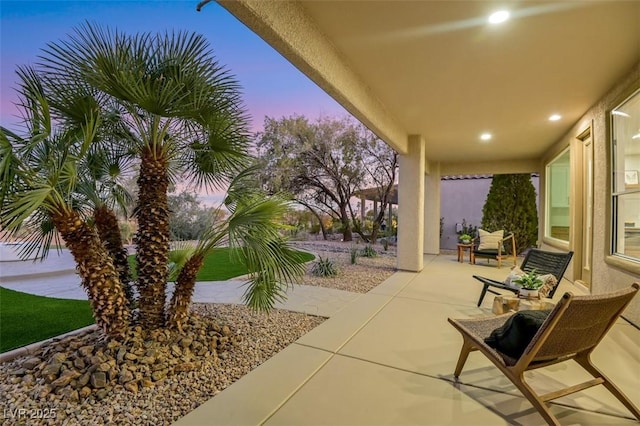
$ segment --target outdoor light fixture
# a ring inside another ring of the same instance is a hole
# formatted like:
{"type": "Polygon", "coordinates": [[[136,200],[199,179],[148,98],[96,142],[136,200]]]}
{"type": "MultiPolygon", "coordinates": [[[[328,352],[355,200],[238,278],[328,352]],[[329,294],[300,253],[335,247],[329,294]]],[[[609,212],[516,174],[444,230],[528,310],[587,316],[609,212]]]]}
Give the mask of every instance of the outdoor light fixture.
{"type": "Polygon", "coordinates": [[[482,133],[480,137],[481,140],[486,141],[490,140],[492,137],[493,136],[489,133],[482,133]]]}
{"type": "Polygon", "coordinates": [[[489,17],[487,21],[491,24],[498,24],[504,22],[509,19],[510,15],[511,14],[507,11],[503,10],[492,13],[489,17]]]}
{"type": "Polygon", "coordinates": [[[632,139],[640,139],[640,132],[632,136],[632,139]]]}
{"type": "Polygon", "coordinates": [[[561,119],[562,118],[561,115],[557,114],[554,114],[549,117],[549,121],[557,121],[561,119]]]}

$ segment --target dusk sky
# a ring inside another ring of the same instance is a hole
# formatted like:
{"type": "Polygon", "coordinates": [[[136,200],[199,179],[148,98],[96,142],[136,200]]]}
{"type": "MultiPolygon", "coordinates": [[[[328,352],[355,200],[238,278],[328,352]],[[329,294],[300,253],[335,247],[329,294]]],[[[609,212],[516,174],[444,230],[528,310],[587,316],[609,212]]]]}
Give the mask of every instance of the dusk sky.
{"type": "Polygon", "coordinates": [[[314,119],[320,116],[342,116],[347,114],[345,110],[261,39],[215,2],[208,3],[200,13],[196,11],[197,0],[187,1],[10,1],[0,0],[0,79],[0,125],[12,128],[19,122],[13,103],[18,99],[15,94],[16,80],[15,70],[18,65],[34,64],[39,52],[47,43],[65,38],[73,29],[86,21],[115,28],[128,33],[143,32],[163,32],[167,30],[188,30],[203,34],[209,42],[216,58],[237,77],[243,88],[245,104],[252,118],[253,131],[261,130],[265,115],[278,118],[296,113],[314,119]]]}
{"type": "MultiPolygon", "coordinates": [[[[14,105],[17,99],[15,89],[17,81],[15,71],[17,66],[34,64],[40,51],[48,43],[65,39],[77,27],[86,21],[117,29],[128,33],[188,30],[203,34],[209,42],[216,59],[235,75],[243,89],[243,100],[252,119],[252,131],[261,131],[265,116],[277,118],[294,114],[304,115],[313,120],[321,116],[342,117],[349,113],[261,39],[215,2],[208,3],[200,13],[196,11],[197,0],[159,1],[10,1],[0,0],[0,125],[16,130],[19,129],[20,118],[14,105]]],[[[224,194],[218,190],[207,193],[201,192],[198,198],[208,205],[217,205],[224,194]]]]}

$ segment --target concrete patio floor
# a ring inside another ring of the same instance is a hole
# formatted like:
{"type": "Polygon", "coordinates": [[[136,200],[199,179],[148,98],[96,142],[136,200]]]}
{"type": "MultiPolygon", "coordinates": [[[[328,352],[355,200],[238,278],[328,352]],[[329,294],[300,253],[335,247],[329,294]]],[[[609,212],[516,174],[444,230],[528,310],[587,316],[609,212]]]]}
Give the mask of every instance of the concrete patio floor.
{"type": "MultiPolygon", "coordinates": [[[[453,384],[453,371],[461,345],[461,337],[446,321],[447,317],[473,317],[491,314],[492,297],[487,296],[481,309],[475,306],[480,289],[472,274],[503,278],[508,268],[498,269],[494,266],[461,264],[452,256],[425,256],[425,269],[419,273],[398,272],[372,291],[358,297],[322,324],[216,396],[174,424],[179,426],[200,425],[543,425],[543,420],[513,385],[480,353],[471,354],[457,386],[453,384]]],[[[594,360],[636,404],[640,406],[640,330],[620,319],[594,354],[594,360]]],[[[603,388],[599,386],[555,401],[551,409],[563,425],[610,425],[637,424],[627,410],[603,388]]],[[[527,379],[538,391],[552,390],[556,384],[575,383],[588,377],[576,363],[569,362],[527,373],[527,379]]],[[[556,297],[568,290],[580,294],[580,289],[564,279],[556,297]]]]}
{"type": "MultiPolygon", "coordinates": [[[[502,280],[509,268],[498,269],[495,265],[458,263],[453,255],[425,256],[425,269],[419,273],[398,272],[366,295],[308,286],[297,286],[281,308],[325,316],[329,319],[219,394],[176,422],[178,426],[201,425],[541,425],[545,422],[513,385],[480,353],[471,354],[461,375],[461,383],[454,386],[452,373],[461,347],[461,337],[446,321],[447,317],[471,317],[491,315],[492,296],[488,294],[481,308],[475,307],[481,285],[471,277],[474,273],[502,280]]],[[[594,354],[594,362],[639,406],[640,399],[640,330],[620,319],[594,354]]],[[[0,263],[0,282],[3,287],[53,297],[86,298],[73,269],[73,262],[56,259],[42,263],[22,264],[21,269],[10,263],[0,263]]],[[[600,386],[554,401],[551,409],[563,425],[609,425],[638,424],[627,410],[600,386]]],[[[539,391],[552,391],[557,384],[574,384],[588,377],[573,361],[527,373],[527,380],[539,391]]],[[[243,289],[239,281],[199,284],[194,295],[195,302],[239,303],[243,289]]],[[[568,290],[580,295],[582,289],[563,279],[556,298],[568,290]]]]}

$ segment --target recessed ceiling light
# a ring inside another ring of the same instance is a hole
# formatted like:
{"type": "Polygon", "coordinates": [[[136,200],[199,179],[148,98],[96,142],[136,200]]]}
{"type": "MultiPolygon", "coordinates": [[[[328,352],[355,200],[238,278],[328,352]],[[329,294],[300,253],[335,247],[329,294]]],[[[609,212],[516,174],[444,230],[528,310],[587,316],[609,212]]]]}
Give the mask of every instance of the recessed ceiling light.
{"type": "Polygon", "coordinates": [[[480,137],[481,140],[486,141],[490,140],[492,137],[493,136],[489,133],[482,133],[480,137]]]}
{"type": "Polygon", "coordinates": [[[561,119],[562,118],[561,115],[557,114],[554,114],[549,117],[549,121],[557,121],[561,119]]]}
{"type": "Polygon", "coordinates": [[[510,15],[511,14],[507,11],[503,10],[492,13],[489,17],[487,21],[491,24],[496,24],[504,22],[509,19],[510,15]]]}

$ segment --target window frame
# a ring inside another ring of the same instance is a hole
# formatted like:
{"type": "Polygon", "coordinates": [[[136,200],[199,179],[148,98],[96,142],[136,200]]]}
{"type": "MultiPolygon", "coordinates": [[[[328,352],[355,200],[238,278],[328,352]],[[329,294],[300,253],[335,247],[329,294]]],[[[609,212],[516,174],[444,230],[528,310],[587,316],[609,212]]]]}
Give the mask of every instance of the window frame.
{"type": "Polygon", "coordinates": [[[549,161],[545,166],[545,209],[544,213],[545,221],[545,225],[543,235],[543,239],[546,243],[563,248],[569,245],[570,241],[571,225],[571,202],[570,198],[571,188],[571,174],[570,170],[571,164],[571,151],[570,146],[566,146],[549,161]],[[552,173],[552,166],[565,155],[568,155],[567,166],[567,185],[566,189],[567,203],[565,207],[568,209],[567,216],[567,239],[564,239],[552,236],[551,231],[551,208],[554,208],[553,201],[554,197],[552,173]]]}
{"type": "MultiPolygon", "coordinates": [[[[627,97],[610,110],[608,114],[610,133],[609,131],[610,165],[610,207],[611,211],[610,222],[610,230],[609,253],[610,259],[617,263],[623,262],[625,264],[640,265],[640,255],[637,257],[626,254],[619,249],[619,243],[621,232],[624,236],[626,218],[620,218],[621,211],[620,200],[630,195],[640,194],[640,185],[631,185],[620,175],[626,175],[627,171],[625,165],[624,147],[617,144],[619,143],[615,125],[616,119],[614,113],[636,98],[640,102],[640,87],[627,97]],[[623,153],[621,159],[618,154],[621,150],[623,153]],[[622,164],[622,168],[618,169],[618,164],[622,164]],[[619,228],[622,222],[622,230],[619,228]],[[622,185],[619,184],[624,181],[622,185]]],[[[637,114],[640,116],[640,103],[639,103],[637,114]]],[[[620,142],[625,143],[624,137],[620,142]]]]}

